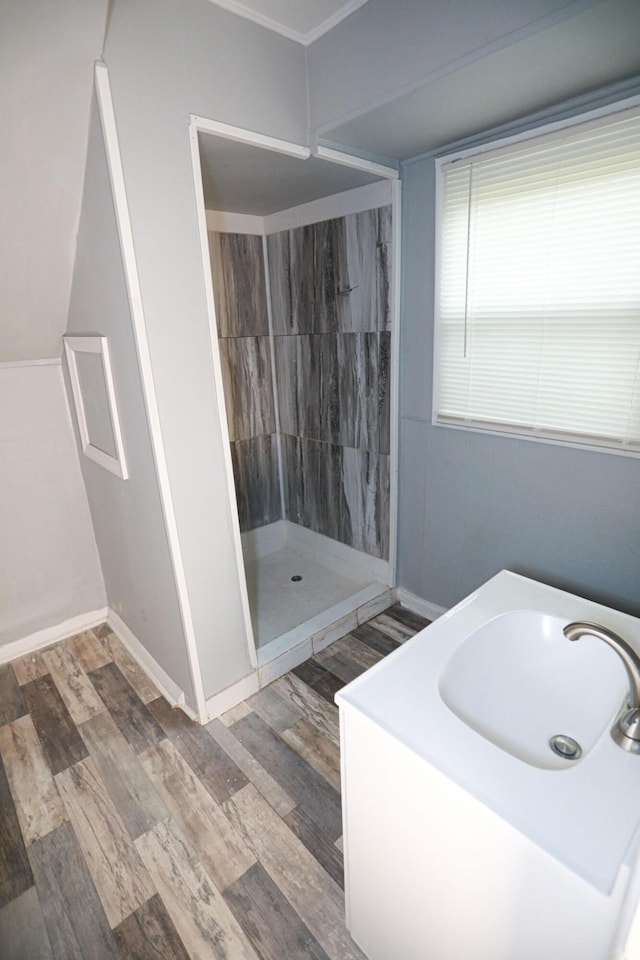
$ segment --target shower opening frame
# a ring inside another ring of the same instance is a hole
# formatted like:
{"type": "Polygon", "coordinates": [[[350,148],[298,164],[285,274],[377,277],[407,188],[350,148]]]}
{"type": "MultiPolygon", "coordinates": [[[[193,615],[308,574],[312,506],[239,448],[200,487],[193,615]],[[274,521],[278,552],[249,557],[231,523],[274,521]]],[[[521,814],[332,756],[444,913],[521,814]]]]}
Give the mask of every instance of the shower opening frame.
{"type": "MultiPolygon", "coordinates": [[[[258,663],[257,646],[252,620],[231,450],[231,442],[227,416],[227,402],[224,389],[208,235],[209,228],[205,203],[199,140],[199,134],[208,134],[296,158],[303,161],[313,156],[374,175],[380,180],[390,180],[392,223],[392,248],[389,302],[390,319],[389,478],[389,514],[388,589],[393,591],[396,585],[398,500],[400,288],[401,250],[401,184],[399,170],[331,148],[320,145],[313,151],[304,145],[264,135],[255,131],[191,114],[189,121],[189,136],[198,226],[209,329],[209,337],[219,424],[222,438],[236,565],[240,589],[244,626],[244,636],[253,672],[227,689],[206,698],[207,715],[212,718],[260,689],[262,665],[258,663]]],[[[251,218],[251,214],[235,214],[240,218],[251,218]]]]}

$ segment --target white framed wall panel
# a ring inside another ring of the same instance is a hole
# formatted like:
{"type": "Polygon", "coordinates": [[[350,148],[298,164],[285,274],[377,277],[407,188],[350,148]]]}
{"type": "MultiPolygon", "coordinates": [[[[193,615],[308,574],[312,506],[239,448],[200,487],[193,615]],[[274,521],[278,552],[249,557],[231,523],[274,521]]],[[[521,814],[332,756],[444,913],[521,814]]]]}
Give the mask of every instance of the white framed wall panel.
{"type": "Polygon", "coordinates": [[[124,480],[128,478],[125,454],[107,338],[103,336],[81,336],[65,335],[63,339],[79,431],[84,455],[124,480]],[[83,354],[94,355],[100,357],[100,366],[108,409],[102,411],[102,417],[110,426],[111,434],[106,445],[113,446],[115,455],[112,455],[95,441],[87,415],[86,399],[78,367],[78,356],[83,354]]]}

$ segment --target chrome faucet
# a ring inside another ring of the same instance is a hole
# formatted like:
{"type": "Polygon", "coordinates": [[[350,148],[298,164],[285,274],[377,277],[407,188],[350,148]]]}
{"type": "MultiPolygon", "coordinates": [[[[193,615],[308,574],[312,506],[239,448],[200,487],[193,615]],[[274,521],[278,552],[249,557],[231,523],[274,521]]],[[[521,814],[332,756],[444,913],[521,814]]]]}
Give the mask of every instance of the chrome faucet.
{"type": "Polygon", "coordinates": [[[630,692],[628,700],[617,719],[611,732],[614,741],[624,749],[634,753],[640,753],[640,658],[628,643],[611,630],[597,624],[586,622],[573,622],[565,626],[563,632],[569,640],[574,641],[589,635],[596,637],[614,649],[624,664],[629,680],[630,692]]]}

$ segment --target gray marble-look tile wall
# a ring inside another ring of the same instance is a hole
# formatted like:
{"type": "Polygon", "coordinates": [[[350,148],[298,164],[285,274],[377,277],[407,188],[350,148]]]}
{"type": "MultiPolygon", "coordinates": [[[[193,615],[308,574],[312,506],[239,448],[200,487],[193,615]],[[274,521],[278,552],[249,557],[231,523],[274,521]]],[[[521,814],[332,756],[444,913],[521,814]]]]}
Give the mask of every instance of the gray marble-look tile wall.
{"type": "Polygon", "coordinates": [[[240,530],[244,532],[276,521],[282,517],[277,445],[278,439],[276,433],[244,440],[236,441],[231,444],[231,450],[240,525],[240,530]]]}
{"type": "Polygon", "coordinates": [[[391,250],[391,208],[388,206],[271,235],[267,240],[274,335],[386,330],[390,327],[389,302],[391,250]]]}
{"type": "Polygon", "coordinates": [[[289,520],[344,543],[375,557],[388,558],[389,543],[389,456],[285,434],[282,438],[286,511],[289,520]]]}
{"type": "MultiPolygon", "coordinates": [[[[384,207],[272,235],[267,239],[286,512],[286,518],[377,557],[388,557],[389,523],[389,405],[391,207],[384,207]]],[[[276,425],[261,238],[227,234],[209,234],[222,367],[240,523],[242,531],[272,522],[281,516],[276,425]]]]}
{"type": "Polygon", "coordinates": [[[389,454],[389,366],[390,332],[375,332],[280,336],[275,338],[276,375],[279,386],[280,429],[284,433],[385,454],[389,454]]]}
{"type": "Polygon", "coordinates": [[[219,233],[210,231],[208,235],[216,312],[219,337],[268,336],[269,332],[262,240],[261,236],[219,233]]]}
{"type": "Polygon", "coordinates": [[[278,396],[287,518],[377,557],[388,557],[389,523],[390,371],[390,315],[391,207],[386,207],[272,235],[267,239],[278,396]]]}
{"type": "Polygon", "coordinates": [[[224,392],[240,525],[242,532],[273,522],[282,517],[271,357],[263,255],[261,237],[209,232],[209,239],[224,392]]]}
{"type": "Polygon", "coordinates": [[[246,440],[253,437],[276,433],[275,407],[273,393],[271,353],[268,336],[250,337],[220,338],[219,343],[230,440],[246,440]]]}

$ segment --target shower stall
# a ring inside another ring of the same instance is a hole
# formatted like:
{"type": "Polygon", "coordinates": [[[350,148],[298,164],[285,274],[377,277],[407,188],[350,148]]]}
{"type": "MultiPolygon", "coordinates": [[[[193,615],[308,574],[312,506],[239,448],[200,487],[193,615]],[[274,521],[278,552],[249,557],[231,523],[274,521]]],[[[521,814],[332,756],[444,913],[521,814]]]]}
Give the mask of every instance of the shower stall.
{"type": "MultiPolygon", "coordinates": [[[[199,135],[215,315],[215,336],[220,378],[218,397],[223,402],[230,453],[229,495],[231,508],[236,511],[248,608],[247,635],[260,685],[269,682],[392,602],[395,549],[395,332],[394,221],[397,192],[387,179],[308,159],[291,175],[288,165],[301,163],[289,157],[270,158],[260,184],[261,199],[252,203],[245,190],[228,187],[234,176],[220,160],[214,136],[199,135]],[[303,187],[297,173],[304,166],[303,187]]],[[[254,148],[253,173],[264,168],[264,152],[254,148]]]]}

